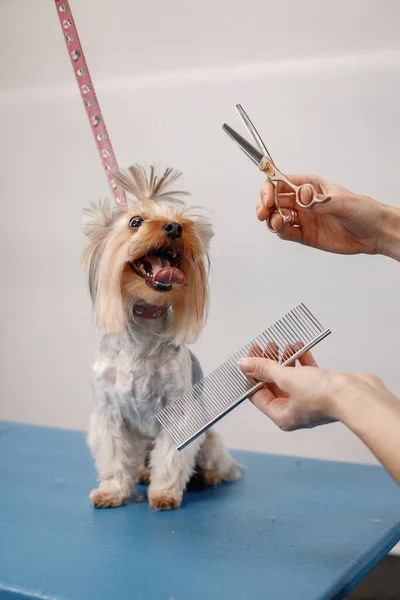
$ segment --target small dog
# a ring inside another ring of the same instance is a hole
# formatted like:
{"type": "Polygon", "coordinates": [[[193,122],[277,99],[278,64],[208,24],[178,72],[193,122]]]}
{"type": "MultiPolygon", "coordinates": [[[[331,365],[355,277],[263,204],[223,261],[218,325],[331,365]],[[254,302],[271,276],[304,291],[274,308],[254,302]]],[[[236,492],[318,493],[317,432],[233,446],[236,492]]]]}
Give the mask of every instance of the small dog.
{"type": "Polygon", "coordinates": [[[169,168],[159,178],[152,167],[148,173],[138,164],[115,178],[134,197],[129,200],[127,212],[114,211],[109,201],[85,210],[84,229],[88,242],[82,261],[89,273],[89,284],[97,327],[105,331],[93,368],[95,403],[89,426],[88,443],[95,461],[99,486],[89,494],[95,508],[117,507],[127,502],[132,496],[134,482],[149,483],[148,500],[154,510],[178,509],[189,481],[197,473],[206,485],[215,485],[223,481],[233,481],[240,477],[241,469],[226,450],[218,434],[210,429],[179,453],[166,432],[160,428],[155,416],[158,411],[202,378],[202,371],[198,361],[185,344],[194,342],[200,333],[206,318],[208,303],[207,265],[209,244],[213,234],[210,221],[195,215],[191,216],[181,199],[186,192],[170,191],[170,187],[181,175],[169,168]]]}

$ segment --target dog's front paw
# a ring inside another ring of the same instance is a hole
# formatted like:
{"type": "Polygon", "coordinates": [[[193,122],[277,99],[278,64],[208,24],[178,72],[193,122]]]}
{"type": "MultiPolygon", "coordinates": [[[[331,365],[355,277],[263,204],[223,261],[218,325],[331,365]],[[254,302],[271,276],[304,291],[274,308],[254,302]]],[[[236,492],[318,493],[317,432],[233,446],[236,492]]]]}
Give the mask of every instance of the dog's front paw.
{"type": "Polygon", "coordinates": [[[176,509],[180,507],[182,498],[182,495],[177,494],[174,490],[161,490],[155,491],[149,490],[148,497],[149,503],[151,508],[158,511],[162,510],[163,511],[176,509]]]}
{"type": "Polygon", "coordinates": [[[222,481],[222,477],[218,470],[216,469],[205,469],[201,471],[201,476],[204,482],[207,486],[213,486],[211,487],[218,486],[222,481]]]}
{"type": "Polygon", "coordinates": [[[122,493],[115,490],[103,490],[99,488],[92,491],[89,496],[93,504],[94,508],[113,508],[121,506],[126,503],[126,499],[122,493]]]}
{"type": "Polygon", "coordinates": [[[243,469],[238,463],[232,463],[227,470],[221,472],[219,467],[209,468],[202,468],[200,471],[200,475],[205,484],[212,487],[218,486],[221,482],[232,482],[237,480],[241,478],[243,469]]]}
{"type": "Polygon", "coordinates": [[[223,481],[230,482],[236,481],[237,480],[241,478],[245,469],[244,468],[241,464],[234,462],[222,477],[223,481]]]}
{"type": "Polygon", "coordinates": [[[138,484],[142,484],[147,485],[150,483],[150,471],[147,467],[143,467],[138,473],[137,476],[136,481],[138,484]]]}

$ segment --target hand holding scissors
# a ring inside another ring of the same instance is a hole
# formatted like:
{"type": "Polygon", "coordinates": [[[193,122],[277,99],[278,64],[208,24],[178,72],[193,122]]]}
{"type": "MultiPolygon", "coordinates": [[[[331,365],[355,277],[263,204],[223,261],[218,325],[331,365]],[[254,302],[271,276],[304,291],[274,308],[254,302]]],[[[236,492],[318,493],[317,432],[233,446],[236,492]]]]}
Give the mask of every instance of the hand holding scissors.
{"type": "Polygon", "coordinates": [[[298,226],[298,215],[296,209],[282,209],[279,204],[279,182],[285,183],[294,193],[296,205],[304,209],[308,209],[317,204],[328,202],[331,198],[328,196],[320,197],[314,186],[310,183],[306,183],[299,186],[294,184],[278,169],[271,156],[262,139],[246,113],[239,103],[236,108],[245,126],[251,135],[257,146],[257,149],[227,124],[222,125],[224,130],[235,142],[250,159],[263,171],[274,186],[275,192],[275,199],[274,208],[269,216],[267,220],[267,227],[271,232],[276,233],[285,225],[298,226]],[[309,188],[312,194],[311,200],[308,204],[304,204],[301,199],[300,195],[302,188],[309,188]],[[283,223],[278,227],[273,227],[272,222],[274,212],[278,212],[281,217],[283,223]]]}

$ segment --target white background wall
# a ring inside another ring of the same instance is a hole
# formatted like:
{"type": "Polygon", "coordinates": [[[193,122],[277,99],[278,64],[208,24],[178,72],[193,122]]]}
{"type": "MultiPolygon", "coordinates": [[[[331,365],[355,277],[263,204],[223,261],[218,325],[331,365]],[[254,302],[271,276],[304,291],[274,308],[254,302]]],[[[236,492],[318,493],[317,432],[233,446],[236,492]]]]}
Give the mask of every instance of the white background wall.
{"type": "MultiPolygon", "coordinates": [[[[299,301],[304,301],[334,333],[315,352],[321,364],[333,369],[370,371],[379,374],[393,391],[400,394],[399,265],[381,257],[340,257],[288,244],[270,235],[254,216],[262,176],[220,130],[224,120],[241,129],[234,105],[241,102],[259,127],[277,163],[288,172],[316,172],[355,191],[367,193],[387,203],[400,204],[398,183],[400,79],[399,1],[313,0],[275,2],[264,0],[202,2],[170,1],[74,0],[71,4],[120,165],[158,161],[182,169],[194,202],[212,210],[217,232],[212,251],[212,307],[209,321],[196,351],[207,372],[299,301]]],[[[1,262],[0,417],[4,419],[85,429],[91,405],[90,362],[99,338],[92,328],[90,303],[79,263],[83,241],[79,227],[82,207],[109,193],[76,86],[52,0],[3,0],[0,7],[0,21],[7,24],[0,39],[0,115],[2,210],[0,225],[1,262]]],[[[373,463],[372,455],[341,424],[293,434],[282,433],[246,402],[218,425],[230,447],[373,463]]]]}

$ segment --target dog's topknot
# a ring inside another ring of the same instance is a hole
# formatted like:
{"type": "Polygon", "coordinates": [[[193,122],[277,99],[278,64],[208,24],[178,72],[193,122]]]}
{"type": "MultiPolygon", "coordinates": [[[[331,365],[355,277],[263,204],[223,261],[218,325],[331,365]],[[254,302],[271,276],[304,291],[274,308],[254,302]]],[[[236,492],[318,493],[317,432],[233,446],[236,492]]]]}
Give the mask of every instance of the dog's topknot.
{"type": "Polygon", "coordinates": [[[129,167],[127,171],[121,171],[115,174],[115,179],[121,184],[125,191],[133,195],[139,201],[144,201],[148,200],[156,202],[161,201],[185,206],[185,202],[180,197],[189,195],[188,192],[170,189],[171,185],[181,177],[182,172],[167,167],[161,176],[156,175],[154,164],[149,168],[149,172],[141,165],[136,164],[129,167]]]}

